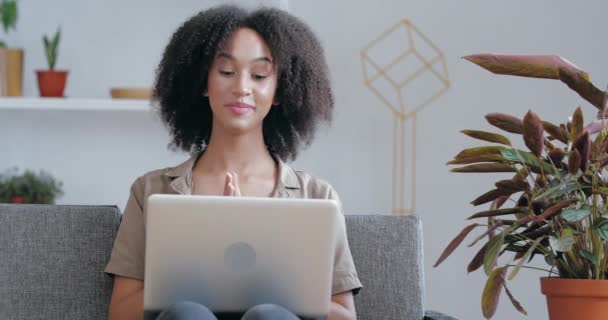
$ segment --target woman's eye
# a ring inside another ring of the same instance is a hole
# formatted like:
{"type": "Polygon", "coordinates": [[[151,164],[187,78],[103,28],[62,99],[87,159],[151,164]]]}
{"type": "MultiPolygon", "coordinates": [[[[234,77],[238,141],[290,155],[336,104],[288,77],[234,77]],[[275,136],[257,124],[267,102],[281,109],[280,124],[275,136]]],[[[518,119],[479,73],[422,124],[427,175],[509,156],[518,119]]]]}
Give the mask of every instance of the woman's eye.
{"type": "Polygon", "coordinates": [[[252,76],[254,77],[254,79],[258,80],[262,80],[268,77],[265,75],[256,74],[252,76]]]}
{"type": "Polygon", "coordinates": [[[228,76],[233,74],[234,73],[233,71],[225,70],[221,70],[219,71],[221,75],[223,75],[228,76]]]}

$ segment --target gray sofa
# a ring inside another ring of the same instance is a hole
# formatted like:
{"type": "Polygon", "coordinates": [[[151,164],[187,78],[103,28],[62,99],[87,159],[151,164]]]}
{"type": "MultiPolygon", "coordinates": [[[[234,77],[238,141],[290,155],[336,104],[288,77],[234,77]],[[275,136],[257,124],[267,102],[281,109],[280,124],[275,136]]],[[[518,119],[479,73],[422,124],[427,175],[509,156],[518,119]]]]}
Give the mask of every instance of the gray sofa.
{"type": "MultiPolygon", "coordinates": [[[[115,206],[72,206],[16,205],[0,204],[0,319],[106,319],[108,305],[112,288],[112,278],[102,272],[109,257],[121,217],[120,211],[115,206]]],[[[426,319],[455,319],[438,313],[424,310],[424,286],[422,258],[421,224],[417,216],[406,216],[348,215],[346,220],[351,249],[364,289],[355,297],[359,320],[426,319]]]]}

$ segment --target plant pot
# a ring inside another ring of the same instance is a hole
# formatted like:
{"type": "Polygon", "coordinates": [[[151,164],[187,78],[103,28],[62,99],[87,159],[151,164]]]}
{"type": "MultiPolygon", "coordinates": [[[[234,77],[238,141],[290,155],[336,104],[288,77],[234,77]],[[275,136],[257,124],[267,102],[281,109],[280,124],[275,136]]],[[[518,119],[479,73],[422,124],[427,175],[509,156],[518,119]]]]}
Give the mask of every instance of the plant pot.
{"type": "Polygon", "coordinates": [[[24,204],[25,202],[25,197],[23,196],[12,196],[9,201],[10,203],[15,204],[24,204]]]}
{"type": "Polygon", "coordinates": [[[597,320],[605,320],[607,317],[606,313],[608,309],[608,280],[565,279],[559,278],[546,278],[541,278],[541,287],[542,293],[546,295],[549,315],[549,320],[570,320],[574,319],[597,320]]]}
{"type": "Polygon", "coordinates": [[[24,53],[23,49],[11,48],[7,48],[5,49],[0,49],[0,96],[22,96],[22,87],[23,61],[24,53]]]}
{"type": "Polygon", "coordinates": [[[38,80],[38,84],[40,92],[40,97],[64,97],[64,91],[67,81],[68,71],[64,71],[48,70],[42,71],[38,70],[40,71],[36,71],[38,80]]]}

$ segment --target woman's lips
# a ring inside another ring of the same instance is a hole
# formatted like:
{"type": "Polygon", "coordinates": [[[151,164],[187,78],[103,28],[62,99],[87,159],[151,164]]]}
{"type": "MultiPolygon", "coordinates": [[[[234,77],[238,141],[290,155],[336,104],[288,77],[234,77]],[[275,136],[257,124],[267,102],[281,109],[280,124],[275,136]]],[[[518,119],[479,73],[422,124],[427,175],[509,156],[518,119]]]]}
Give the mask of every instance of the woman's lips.
{"type": "Polygon", "coordinates": [[[255,108],[254,106],[244,103],[231,103],[226,105],[234,115],[239,115],[237,116],[243,115],[249,112],[254,110],[255,108]]]}

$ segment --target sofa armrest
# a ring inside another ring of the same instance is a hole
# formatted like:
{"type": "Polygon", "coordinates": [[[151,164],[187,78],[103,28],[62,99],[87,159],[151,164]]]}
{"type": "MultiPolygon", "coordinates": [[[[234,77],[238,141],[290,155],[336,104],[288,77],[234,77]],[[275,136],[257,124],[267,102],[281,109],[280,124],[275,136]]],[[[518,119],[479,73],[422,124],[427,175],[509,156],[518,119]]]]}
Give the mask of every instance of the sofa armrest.
{"type": "Polygon", "coordinates": [[[458,319],[444,314],[436,311],[432,311],[426,310],[425,313],[424,320],[458,320],[458,319]]]}

